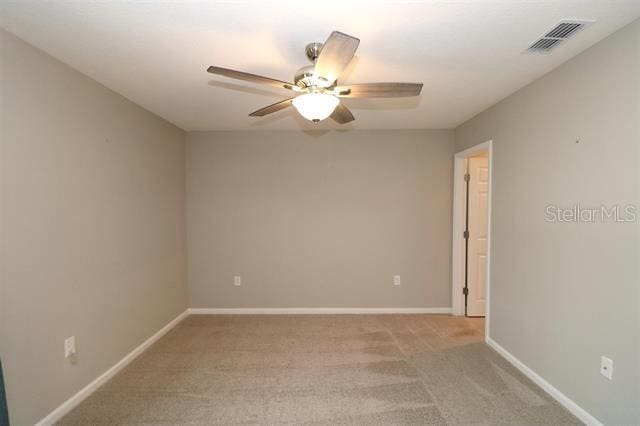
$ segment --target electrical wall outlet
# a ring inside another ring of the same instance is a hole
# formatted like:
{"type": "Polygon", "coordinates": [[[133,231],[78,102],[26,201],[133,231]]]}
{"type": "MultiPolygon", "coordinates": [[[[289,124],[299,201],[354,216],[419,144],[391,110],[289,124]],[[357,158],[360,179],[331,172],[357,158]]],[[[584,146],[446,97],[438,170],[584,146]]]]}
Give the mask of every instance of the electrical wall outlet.
{"type": "Polygon", "coordinates": [[[76,354],[75,337],[76,336],[72,336],[64,340],[64,348],[65,358],[68,358],[76,354]]]}
{"type": "Polygon", "coordinates": [[[393,278],[393,285],[396,286],[400,286],[401,284],[401,279],[400,275],[395,275],[393,278]]]}
{"type": "Polygon", "coordinates": [[[234,286],[241,286],[241,276],[234,276],[234,286]]]}
{"type": "Polygon", "coordinates": [[[602,355],[601,360],[600,373],[605,377],[610,380],[612,380],[613,366],[613,361],[610,359],[602,355]]]}

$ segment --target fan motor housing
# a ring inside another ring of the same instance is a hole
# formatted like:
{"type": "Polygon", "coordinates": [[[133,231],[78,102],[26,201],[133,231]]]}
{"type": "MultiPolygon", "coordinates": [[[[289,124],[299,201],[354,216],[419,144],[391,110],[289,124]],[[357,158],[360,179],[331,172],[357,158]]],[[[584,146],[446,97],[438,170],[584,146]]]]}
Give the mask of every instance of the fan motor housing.
{"type": "Polygon", "coordinates": [[[295,74],[294,79],[295,84],[299,86],[304,88],[311,87],[315,85],[314,71],[314,65],[309,65],[301,68],[297,70],[295,74]]]}
{"type": "Polygon", "coordinates": [[[326,81],[319,81],[314,75],[314,65],[310,65],[301,68],[297,70],[294,77],[294,81],[297,86],[304,89],[332,90],[337,84],[337,80],[335,81],[329,86],[326,85],[326,81]]]}

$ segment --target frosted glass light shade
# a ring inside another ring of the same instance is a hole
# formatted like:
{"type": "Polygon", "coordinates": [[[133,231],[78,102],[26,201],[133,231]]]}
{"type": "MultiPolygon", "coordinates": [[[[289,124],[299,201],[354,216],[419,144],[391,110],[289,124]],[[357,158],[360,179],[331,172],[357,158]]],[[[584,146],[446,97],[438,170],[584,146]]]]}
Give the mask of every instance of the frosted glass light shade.
{"type": "Polygon", "coordinates": [[[303,117],[310,121],[317,122],[321,121],[329,117],[333,112],[339,103],[340,101],[337,97],[324,93],[308,93],[296,97],[292,100],[293,105],[303,117]]]}

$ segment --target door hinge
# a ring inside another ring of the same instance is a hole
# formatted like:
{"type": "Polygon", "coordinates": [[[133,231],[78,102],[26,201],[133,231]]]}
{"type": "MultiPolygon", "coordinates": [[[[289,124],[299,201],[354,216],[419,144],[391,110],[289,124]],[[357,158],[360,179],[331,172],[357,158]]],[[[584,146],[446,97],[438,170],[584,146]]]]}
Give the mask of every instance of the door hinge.
{"type": "Polygon", "coordinates": [[[463,295],[467,296],[469,292],[469,291],[468,287],[464,287],[463,290],[463,295]]]}
{"type": "Polygon", "coordinates": [[[463,238],[465,239],[469,239],[469,231],[467,230],[463,232],[463,238]]]}
{"type": "Polygon", "coordinates": [[[469,182],[470,180],[470,174],[468,173],[464,175],[464,178],[465,182],[469,182]]]}

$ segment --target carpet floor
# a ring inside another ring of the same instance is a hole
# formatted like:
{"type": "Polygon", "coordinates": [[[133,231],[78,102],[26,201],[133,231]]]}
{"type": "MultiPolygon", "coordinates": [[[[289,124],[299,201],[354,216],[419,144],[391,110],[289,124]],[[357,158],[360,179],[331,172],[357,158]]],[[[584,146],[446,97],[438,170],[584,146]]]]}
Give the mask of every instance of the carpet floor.
{"type": "Polygon", "coordinates": [[[278,424],[483,424],[488,425],[581,424],[578,420],[483,342],[484,320],[440,315],[290,315],[236,316],[193,315],[188,317],[60,421],[61,425],[278,424]]]}

